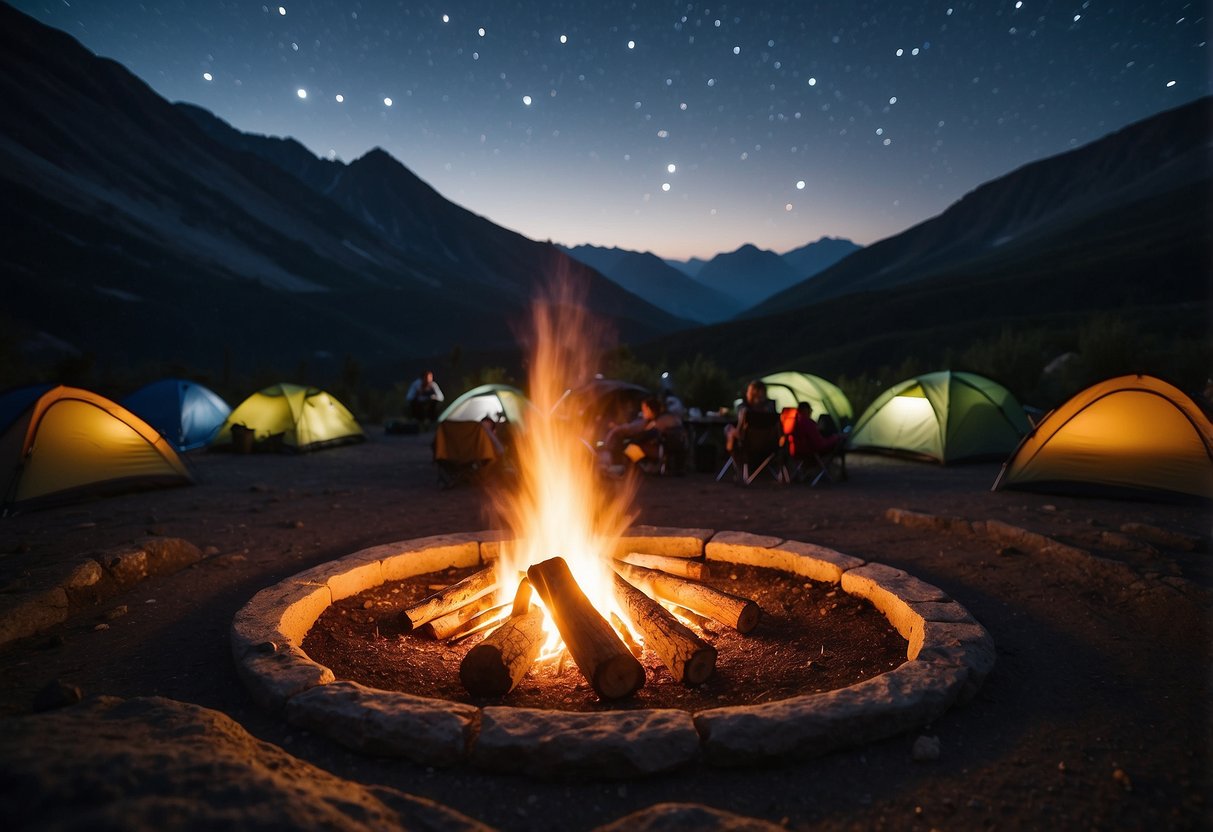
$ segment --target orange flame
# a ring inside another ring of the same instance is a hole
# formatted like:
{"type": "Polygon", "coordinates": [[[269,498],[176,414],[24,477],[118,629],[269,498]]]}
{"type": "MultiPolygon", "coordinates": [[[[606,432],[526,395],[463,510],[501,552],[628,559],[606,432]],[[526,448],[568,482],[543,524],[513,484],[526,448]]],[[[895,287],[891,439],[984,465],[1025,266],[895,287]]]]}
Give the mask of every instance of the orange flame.
{"type": "MultiPolygon", "coordinates": [[[[618,609],[614,599],[611,561],[621,536],[634,518],[632,506],[637,486],[631,478],[609,485],[598,475],[595,451],[582,441],[583,427],[573,418],[556,412],[569,387],[590,379],[605,338],[602,324],[596,321],[567,282],[562,282],[534,305],[529,347],[529,393],[534,407],[517,439],[518,480],[515,489],[493,492],[494,503],[513,540],[503,544],[497,570],[503,587],[513,586],[529,566],[557,555],[564,557],[584,594],[605,618],[618,609]]],[[[549,619],[547,653],[560,644],[549,619]]]]}

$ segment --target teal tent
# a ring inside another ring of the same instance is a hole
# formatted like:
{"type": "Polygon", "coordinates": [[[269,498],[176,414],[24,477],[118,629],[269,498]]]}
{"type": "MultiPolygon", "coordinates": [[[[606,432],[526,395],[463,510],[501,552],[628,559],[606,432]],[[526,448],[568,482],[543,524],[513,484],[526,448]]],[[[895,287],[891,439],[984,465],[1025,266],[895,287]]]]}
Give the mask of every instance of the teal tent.
{"type": "Polygon", "coordinates": [[[965,460],[1006,458],[1031,428],[1022,407],[1006,388],[994,381],[974,373],[942,371],[917,376],[903,381],[884,391],[860,416],[851,435],[849,448],[861,451],[882,451],[935,460],[944,464],[965,460]]]}
{"type": "Polygon", "coordinates": [[[768,396],[780,411],[788,407],[796,407],[802,402],[810,403],[817,418],[824,413],[829,415],[840,430],[853,423],[854,415],[851,403],[840,388],[823,378],[812,374],[797,372],[779,372],[760,378],[766,384],[768,396]]]}
{"type": "Polygon", "coordinates": [[[525,414],[531,403],[519,389],[503,384],[485,384],[472,389],[459,396],[448,405],[438,417],[439,421],[478,421],[487,418],[495,422],[505,420],[514,425],[521,427],[525,425],[525,414]]]}

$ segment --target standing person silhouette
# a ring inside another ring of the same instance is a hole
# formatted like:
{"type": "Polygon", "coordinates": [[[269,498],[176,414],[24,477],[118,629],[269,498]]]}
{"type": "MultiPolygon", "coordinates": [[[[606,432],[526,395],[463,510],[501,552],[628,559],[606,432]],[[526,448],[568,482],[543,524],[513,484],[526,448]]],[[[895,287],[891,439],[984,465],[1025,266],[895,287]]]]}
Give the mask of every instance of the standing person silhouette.
{"type": "Polygon", "coordinates": [[[444,401],[444,394],[434,378],[433,371],[427,369],[416,379],[412,383],[407,391],[406,398],[409,406],[410,416],[424,426],[436,421],[438,413],[438,405],[444,401]]]}

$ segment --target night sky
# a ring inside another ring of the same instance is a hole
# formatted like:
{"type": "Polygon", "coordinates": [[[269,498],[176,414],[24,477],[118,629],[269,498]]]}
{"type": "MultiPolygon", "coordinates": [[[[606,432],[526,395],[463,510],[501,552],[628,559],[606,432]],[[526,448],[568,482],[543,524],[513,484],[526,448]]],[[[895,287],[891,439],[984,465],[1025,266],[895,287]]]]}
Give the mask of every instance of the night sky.
{"type": "Polygon", "coordinates": [[[295,137],[314,152],[350,161],[379,145],[453,201],[534,239],[621,246],[671,257],[709,256],[749,242],[781,252],[829,234],[868,244],[929,218],[980,184],[1036,159],[1055,154],[1210,92],[1208,3],[1006,0],[974,2],[553,2],[284,2],[126,2],[122,0],[17,0],[16,7],[74,36],[96,53],[118,60],[167,98],[201,104],[243,131],[295,137]]]}

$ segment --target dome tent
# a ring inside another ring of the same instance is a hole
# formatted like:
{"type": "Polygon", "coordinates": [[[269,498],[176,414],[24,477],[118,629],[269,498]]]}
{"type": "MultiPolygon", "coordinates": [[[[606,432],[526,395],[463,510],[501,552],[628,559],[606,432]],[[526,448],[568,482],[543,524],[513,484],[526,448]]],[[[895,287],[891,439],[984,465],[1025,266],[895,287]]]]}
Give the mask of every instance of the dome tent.
{"type": "Polygon", "coordinates": [[[997,382],[973,373],[940,371],[907,379],[885,390],[859,417],[848,445],[853,450],[885,451],[936,460],[944,464],[965,460],[1003,458],[1013,450],[1030,427],[1024,411],[1012,394],[997,382]]]}
{"type": "Polygon", "coordinates": [[[798,372],[780,372],[765,376],[760,379],[766,384],[768,397],[775,402],[776,410],[797,406],[802,402],[810,402],[817,417],[824,413],[831,417],[839,430],[854,422],[854,413],[851,403],[841,389],[832,383],[816,375],[798,372]]]}
{"type": "Polygon", "coordinates": [[[1109,379],[1084,389],[1045,417],[1023,441],[1004,465],[992,488],[1059,490],[1085,492],[1157,492],[1213,498],[1213,423],[1194,401],[1173,385],[1148,375],[1128,375],[1109,379]]]}
{"type": "Polygon", "coordinates": [[[212,442],[214,449],[233,444],[233,426],[240,426],[253,432],[254,440],[261,442],[278,440],[282,450],[303,452],[334,445],[362,441],[366,438],[362,429],[351,413],[340,401],[318,388],[279,382],[249,396],[232,411],[212,442]]]}
{"type": "Polygon", "coordinates": [[[171,445],[151,426],[121,405],[90,391],[66,386],[21,388],[0,396],[0,457],[8,467],[0,477],[4,505],[18,508],[69,501],[78,497],[193,483],[193,478],[171,445]]]}
{"type": "Polygon", "coordinates": [[[526,409],[532,405],[521,390],[504,384],[485,384],[472,389],[464,393],[451,402],[438,417],[438,421],[479,421],[487,417],[495,422],[505,420],[516,426],[524,426],[526,409]]]}
{"type": "Polygon", "coordinates": [[[217,393],[202,385],[188,380],[170,378],[151,383],[137,390],[122,400],[121,404],[148,422],[170,441],[178,451],[188,451],[206,446],[218,432],[232,409],[217,393]]]}

